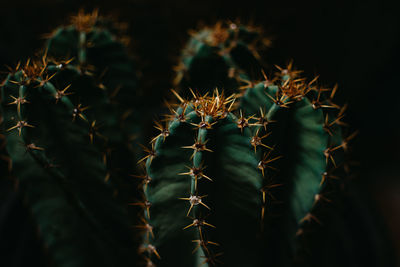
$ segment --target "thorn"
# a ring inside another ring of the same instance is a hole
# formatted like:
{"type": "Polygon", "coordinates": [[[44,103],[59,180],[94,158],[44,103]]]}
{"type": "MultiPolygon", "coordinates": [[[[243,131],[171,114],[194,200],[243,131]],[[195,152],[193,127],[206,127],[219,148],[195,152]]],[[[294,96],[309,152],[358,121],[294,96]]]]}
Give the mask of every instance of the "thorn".
{"type": "Polygon", "coordinates": [[[90,124],[89,129],[89,133],[88,133],[90,140],[91,144],[93,144],[94,138],[96,136],[100,137],[101,138],[106,140],[107,139],[104,135],[100,134],[98,130],[99,130],[99,126],[96,125],[96,120],[95,120],[90,124]]]}
{"type": "Polygon", "coordinates": [[[263,136],[259,137],[258,134],[259,134],[259,130],[258,128],[255,134],[251,139],[250,142],[251,144],[254,148],[254,152],[256,153],[257,146],[261,145],[262,146],[271,150],[272,150],[272,148],[264,144],[263,144],[262,140],[267,137],[272,133],[270,132],[268,133],[263,136]]]}
{"type": "Polygon", "coordinates": [[[320,184],[320,186],[326,182],[324,181],[327,181],[329,179],[334,179],[339,180],[340,178],[331,174],[329,174],[331,173],[326,171],[322,173],[322,178],[320,184]]]}
{"type": "Polygon", "coordinates": [[[206,258],[202,263],[201,265],[207,264],[216,265],[218,263],[222,264],[222,262],[220,260],[216,259],[218,257],[222,255],[223,255],[222,251],[221,253],[213,254],[215,255],[202,256],[200,257],[206,258]]]}
{"type": "Polygon", "coordinates": [[[213,182],[213,180],[209,177],[204,174],[203,171],[206,168],[204,167],[198,167],[200,168],[192,167],[186,167],[190,169],[190,171],[189,172],[181,173],[177,174],[180,175],[188,175],[195,179],[195,188],[197,191],[197,181],[202,178],[205,178],[210,181],[213,182]]]}
{"type": "Polygon", "coordinates": [[[313,206],[314,205],[318,202],[323,201],[331,203],[332,201],[329,199],[325,197],[321,194],[316,194],[314,197],[314,202],[313,206]]]}
{"type": "Polygon", "coordinates": [[[347,137],[343,140],[341,145],[344,151],[347,152],[349,148],[348,144],[349,144],[350,141],[356,137],[359,133],[358,129],[357,131],[354,132],[347,137]]]}
{"type": "Polygon", "coordinates": [[[49,77],[50,76],[46,75],[46,78],[42,80],[40,80],[39,84],[34,88],[38,87],[42,87],[43,86],[53,78],[57,73],[55,73],[49,77]]]}
{"type": "Polygon", "coordinates": [[[197,139],[193,145],[189,146],[184,146],[181,148],[189,149],[193,149],[194,151],[190,159],[193,159],[194,156],[197,152],[202,151],[214,152],[206,147],[206,143],[209,141],[207,139],[203,144],[197,137],[197,139]]]}
{"type": "Polygon", "coordinates": [[[242,78],[241,79],[240,75],[238,79],[241,81],[245,83],[245,85],[239,87],[238,89],[241,90],[246,90],[254,87],[256,85],[253,82],[242,78]]]}
{"type": "Polygon", "coordinates": [[[265,110],[262,109],[262,107],[260,107],[260,117],[258,121],[258,124],[264,127],[264,130],[267,131],[267,126],[271,123],[277,122],[273,120],[268,120],[268,118],[266,116],[265,110]]]}
{"type": "Polygon", "coordinates": [[[148,184],[152,181],[151,177],[150,176],[146,174],[146,175],[139,176],[135,175],[130,175],[131,177],[138,178],[143,180],[142,183],[143,186],[144,184],[144,191],[148,190],[147,189],[148,184]]]}
{"type": "Polygon", "coordinates": [[[335,85],[332,90],[330,96],[330,100],[334,100],[333,99],[336,93],[338,88],[338,84],[335,84],[335,85]]]}
{"type": "Polygon", "coordinates": [[[44,151],[45,149],[41,147],[36,146],[34,143],[30,143],[30,144],[25,145],[26,151],[37,150],[44,151]]]}
{"type": "Polygon", "coordinates": [[[332,147],[327,147],[329,148],[325,149],[324,154],[326,158],[326,164],[328,164],[329,160],[330,160],[336,169],[337,166],[333,156],[333,152],[334,152],[342,147],[342,145],[338,145],[340,146],[332,147]]]}
{"type": "Polygon", "coordinates": [[[145,222],[143,225],[139,225],[133,226],[138,229],[142,229],[146,231],[146,239],[149,240],[149,236],[151,235],[154,240],[153,225],[152,227],[149,223],[145,222]]]}
{"type": "Polygon", "coordinates": [[[78,106],[73,109],[73,115],[72,113],[73,119],[74,122],[77,116],[81,118],[82,120],[87,121],[86,117],[84,116],[83,111],[87,110],[88,109],[90,108],[88,107],[82,107],[82,104],[78,104],[78,106]]]}
{"type": "Polygon", "coordinates": [[[146,147],[142,145],[140,145],[143,149],[145,153],[148,153],[148,155],[147,155],[138,161],[137,163],[140,163],[149,158],[150,160],[150,164],[156,155],[156,152],[154,148],[154,143],[151,143],[151,150],[146,147]]]}
{"type": "Polygon", "coordinates": [[[173,89],[171,89],[172,92],[177,98],[181,103],[186,103],[186,101],[173,89]]]}
{"type": "Polygon", "coordinates": [[[171,134],[170,133],[167,126],[164,127],[160,122],[155,121],[154,123],[157,124],[153,127],[160,131],[160,134],[155,137],[151,140],[151,143],[155,142],[158,138],[162,136],[164,141],[165,141],[166,137],[167,137],[171,134]]]}
{"type": "Polygon", "coordinates": [[[190,212],[194,206],[200,205],[199,204],[203,206],[209,210],[211,210],[207,205],[202,202],[202,198],[206,197],[208,195],[200,196],[192,195],[188,198],[179,198],[180,200],[184,200],[189,201],[190,205],[190,207],[188,211],[186,216],[189,216],[190,212]]]}
{"type": "Polygon", "coordinates": [[[272,158],[271,160],[270,155],[273,150],[274,149],[270,150],[265,154],[264,155],[263,159],[259,162],[258,167],[262,172],[263,177],[264,175],[264,170],[268,168],[273,170],[277,170],[276,168],[269,165],[270,163],[275,161],[283,157],[284,156],[278,156],[274,158],[272,158]]]}
{"type": "Polygon", "coordinates": [[[111,175],[108,171],[104,179],[104,183],[107,183],[109,180],[111,176],[111,175]]]}
{"type": "Polygon", "coordinates": [[[264,79],[263,84],[264,84],[264,88],[266,88],[272,84],[272,81],[269,80],[264,70],[265,69],[261,69],[262,75],[264,79]]]}
{"type": "Polygon", "coordinates": [[[261,214],[261,221],[265,220],[264,219],[265,211],[265,206],[267,203],[267,194],[272,200],[276,200],[276,199],[272,194],[270,190],[271,189],[281,186],[283,186],[283,184],[268,184],[261,189],[262,195],[262,202],[263,204],[261,214]]]}
{"type": "Polygon", "coordinates": [[[195,218],[192,223],[184,227],[183,230],[185,230],[191,227],[195,227],[197,228],[199,232],[200,238],[203,238],[202,229],[205,226],[207,226],[215,229],[216,227],[213,225],[208,223],[203,219],[199,219],[195,218]]]}
{"type": "Polygon", "coordinates": [[[240,116],[236,123],[238,128],[240,129],[243,134],[243,129],[250,126],[251,124],[249,122],[250,119],[254,118],[254,115],[249,117],[249,118],[245,119],[247,118],[243,117],[242,111],[240,109],[240,116]]]}
{"type": "Polygon", "coordinates": [[[281,94],[279,90],[278,90],[275,95],[275,98],[271,96],[271,95],[266,92],[267,97],[271,99],[274,103],[276,105],[283,108],[289,108],[289,104],[293,103],[293,101],[288,101],[289,97],[285,95],[279,95],[281,94]]]}
{"type": "Polygon", "coordinates": [[[176,115],[167,115],[166,117],[171,120],[175,118],[181,122],[186,122],[186,117],[185,113],[187,108],[187,104],[185,103],[184,103],[182,108],[182,112],[180,114],[176,111],[174,109],[170,108],[171,112],[175,114],[176,115]]]}
{"type": "Polygon", "coordinates": [[[19,115],[20,113],[20,108],[22,104],[24,104],[29,103],[27,104],[31,103],[24,98],[26,97],[18,97],[18,98],[11,95],[10,96],[14,101],[7,104],[10,105],[17,105],[17,111],[19,115]]]}
{"type": "Polygon", "coordinates": [[[207,249],[207,245],[210,245],[219,246],[221,245],[215,242],[203,240],[192,240],[193,243],[197,243],[197,245],[193,251],[192,252],[193,255],[200,247],[204,247],[203,248],[207,249]]]}
{"type": "Polygon", "coordinates": [[[6,130],[7,132],[12,130],[14,129],[18,129],[19,135],[20,136],[21,136],[22,128],[24,127],[28,127],[33,128],[35,127],[31,125],[26,122],[21,120],[22,121],[18,121],[16,125],[6,130]]]}
{"type": "Polygon", "coordinates": [[[301,224],[302,223],[306,221],[310,222],[313,221],[317,222],[318,224],[322,225],[321,221],[316,217],[312,214],[311,213],[307,213],[300,221],[299,223],[301,224]]]}
{"type": "Polygon", "coordinates": [[[217,122],[218,121],[211,123],[210,123],[206,121],[205,120],[204,116],[201,116],[201,121],[197,124],[193,123],[189,123],[192,125],[197,127],[197,129],[212,129],[212,126],[216,124],[217,122]]]}
{"type": "Polygon", "coordinates": [[[148,244],[141,247],[142,252],[143,251],[146,251],[149,255],[150,257],[153,253],[158,259],[162,259],[161,258],[155,247],[156,246],[150,245],[152,244],[148,244]]]}
{"type": "Polygon", "coordinates": [[[140,206],[144,208],[145,208],[145,211],[146,209],[148,219],[150,219],[150,212],[149,210],[152,204],[148,201],[147,200],[143,202],[136,202],[127,204],[130,206],[140,206]]]}
{"type": "Polygon", "coordinates": [[[70,88],[71,84],[67,86],[62,90],[58,90],[55,95],[56,102],[57,104],[59,100],[64,96],[70,95],[74,93],[66,93],[66,91],[70,88]]]}

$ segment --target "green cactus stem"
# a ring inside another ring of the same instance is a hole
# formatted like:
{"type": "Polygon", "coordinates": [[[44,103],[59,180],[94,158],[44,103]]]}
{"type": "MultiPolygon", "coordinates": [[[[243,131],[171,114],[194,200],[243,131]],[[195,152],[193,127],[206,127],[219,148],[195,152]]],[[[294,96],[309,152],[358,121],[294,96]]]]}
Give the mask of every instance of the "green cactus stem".
{"type": "MultiPolygon", "coordinates": [[[[68,61],[49,60],[45,55],[39,60],[28,61],[23,66],[19,66],[9,74],[1,90],[1,107],[4,120],[2,126],[6,141],[6,150],[12,162],[12,173],[20,182],[21,188],[26,196],[43,240],[48,248],[53,262],[58,266],[109,266],[135,262],[135,236],[131,225],[134,221],[127,211],[125,197],[120,197],[126,189],[120,186],[133,179],[127,175],[133,167],[126,168],[122,171],[115,169],[119,164],[107,152],[115,147],[116,142],[123,142],[123,134],[118,131],[119,117],[106,92],[92,76],[83,73],[68,61]]],[[[125,160],[126,166],[131,166],[135,159],[132,155],[125,160]]]]}
{"type": "MultiPolygon", "coordinates": [[[[126,45],[128,38],[123,35],[123,25],[117,23],[111,18],[99,16],[97,9],[91,13],[85,13],[81,11],[75,16],[71,17],[71,24],[66,26],[60,27],[47,36],[46,48],[49,57],[58,61],[63,61],[71,59],[70,65],[74,66],[84,75],[93,77],[99,87],[103,88],[117,112],[123,126],[121,129],[128,138],[132,140],[139,137],[141,118],[138,114],[145,113],[141,110],[145,108],[144,101],[139,101],[139,92],[137,86],[136,70],[132,59],[127,50],[126,45]]],[[[94,98],[90,105],[97,105],[94,98]]],[[[141,142],[141,140],[135,140],[135,142],[141,142]]],[[[131,142],[130,147],[135,143],[131,142]]],[[[84,93],[83,89],[80,94],[84,93]]]]}
{"type": "Polygon", "coordinates": [[[183,96],[189,96],[190,94],[186,89],[191,88],[202,93],[206,92],[211,89],[218,88],[222,89],[229,94],[234,93],[238,86],[238,79],[258,79],[260,75],[261,66],[258,52],[264,47],[269,45],[270,41],[262,36],[262,32],[259,28],[249,25],[247,26],[230,22],[218,22],[214,27],[205,27],[198,31],[190,31],[191,38],[182,53],[179,65],[175,67],[177,74],[174,83],[176,87],[181,89],[183,96]]]}
{"type": "Polygon", "coordinates": [[[322,202],[332,202],[324,193],[337,190],[339,182],[331,182],[345,177],[344,166],[345,168],[344,153],[347,149],[349,141],[354,138],[356,133],[352,134],[346,138],[342,137],[342,126],[346,125],[342,121],[346,107],[341,107],[333,102],[337,87],[330,89],[317,86],[317,77],[309,82],[300,76],[300,71],[292,70],[292,63],[285,69],[278,67],[279,70],[271,80],[264,74],[264,80],[248,86],[240,100],[240,108],[244,110],[246,115],[258,113],[264,127],[254,128],[256,136],[260,131],[261,135],[267,129],[270,134],[266,140],[266,145],[275,147],[275,151],[283,158],[271,164],[278,172],[272,171],[271,175],[283,186],[275,191],[274,196],[282,203],[273,209],[278,218],[267,218],[265,222],[267,238],[276,245],[271,247],[271,256],[282,259],[292,258],[296,249],[294,236],[303,234],[303,225],[310,223],[322,224],[317,215],[316,207],[322,202]]]}
{"type": "Polygon", "coordinates": [[[248,244],[256,244],[260,228],[261,193],[262,175],[257,169],[258,160],[250,143],[249,118],[236,117],[231,111],[234,100],[231,96],[227,98],[216,91],[212,97],[196,95],[193,101],[183,101],[178,109],[169,116],[167,127],[162,128],[159,136],[153,139],[152,149],[146,158],[147,176],[151,182],[145,185],[146,203],[145,219],[151,227],[153,235],[146,238],[144,248],[152,248],[145,250],[151,254],[157,251],[157,255],[149,258],[160,266],[197,266],[203,263],[211,265],[221,262],[230,265],[234,264],[253,266],[260,261],[260,247],[243,246],[241,242],[248,244]],[[238,254],[240,247],[242,251],[238,254]]]}

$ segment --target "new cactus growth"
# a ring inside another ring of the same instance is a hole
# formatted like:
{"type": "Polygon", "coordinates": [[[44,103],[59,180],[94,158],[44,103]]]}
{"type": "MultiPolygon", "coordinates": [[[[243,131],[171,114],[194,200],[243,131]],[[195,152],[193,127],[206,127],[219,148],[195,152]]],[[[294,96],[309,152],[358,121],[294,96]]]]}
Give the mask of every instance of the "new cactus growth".
{"type": "MultiPolygon", "coordinates": [[[[39,59],[29,60],[11,71],[3,85],[1,92],[2,126],[6,141],[6,149],[12,165],[12,175],[16,177],[20,183],[51,259],[58,266],[105,266],[133,264],[137,258],[134,253],[137,242],[132,225],[138,223],[135,213],[128,213],[125,203],[141,197],[137,193],[137,183],[130,175],[134,173],[136,160],[130,144],[135,124],[124,127],[131,108],[128,102],[134,95],[135,78],[130,61],[125,53],[125,49],[109,31],[99,30],[91,24],[94,28],[76,28],[72,26],[65,31],[59,30],[49,42],[45,54],[39,59]],[[74,47],[78,48],[77,55],[67,49],[74,47]]],[[[75,20],[85,20],[88,16],[80,14],[75,20]]]]}
{"type": "Polygon", "coordinates": [[[246,26],[238,23],[228,22],[218,22],[214,27],[206,27],[198,31],[190,31],[191,38],[183,51],[179,65],[176,67],[177,75],[174,82],[177,87],[184,90],[189,87],[198,91],[204,93],[217,87],[228,93],[233,93],[237,89],[239,77],[249,77],[252,79],[259,78],[261,69],[259,53],[260,49],[269,45],[269,40],[262,37],[262,33],[261,29],[250,25],[246,26]]]}

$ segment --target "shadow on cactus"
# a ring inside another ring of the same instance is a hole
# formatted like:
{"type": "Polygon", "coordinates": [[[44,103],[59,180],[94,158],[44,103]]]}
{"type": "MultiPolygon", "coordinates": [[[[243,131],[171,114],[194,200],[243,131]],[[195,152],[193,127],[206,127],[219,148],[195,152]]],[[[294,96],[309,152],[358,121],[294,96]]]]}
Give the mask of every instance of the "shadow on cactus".
{"type": "Polygon", "coordinates": [[[138,184],[130,175],[135,173],[136,156],[131,144],[132,136],[137,133],[136,123],[132,123],[131,106],[135,93],[136,79],[132,65],[125,48],[105,25],[94,26],[101,22],[96,13],[87,15],[80,13],[73,21],[73,25],[57,30],[49,40],[43,56],[38,59],[29,60],[23,65],[19,64],[11,71],[2,87],[1,96],[1,104],[7,152],[12,164],[12,174],[20,183],[51,259],[58,266],[105,266],[133,264],[138,260],[136,254],[131,252],[137,250],[138,236],[132,225],[137,224],[136,210],[131,209],[129,213],[125,203],[140,198],[137,188],[138,184]]]}

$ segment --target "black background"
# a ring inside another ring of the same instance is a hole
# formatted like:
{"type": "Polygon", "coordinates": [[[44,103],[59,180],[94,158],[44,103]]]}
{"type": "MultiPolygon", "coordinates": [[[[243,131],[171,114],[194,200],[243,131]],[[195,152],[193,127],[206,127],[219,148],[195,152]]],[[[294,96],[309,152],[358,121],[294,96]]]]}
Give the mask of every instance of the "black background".
{"type": "MultiPolygon", "coordinates": [[[[332,86],[338,82],[337,102],[349,104],[346,121],[350,124],[352,130],[359,129],[360,133],[353,144],[352,158],[359,163],[355,168],[357,175],[354,186],[368,195],[372,202],[381,212],[394,241],[400,241],[400,183],[398,174],[400,159],[399,93],[400,35],[400,14],[394,4],[383,1],[253,1],[249,0],[240,2],[208,0],[196,1],[173,0],[167,1],[139,0],[123,1],[119,0],[101,1],[54,0],[50,1],[0,1],[0,69],[5,70],[4,64],[13,66],[20,60],[25,60],[44,45],[43,34],[51,32],[58,25],[67,23],[69,15],[76,13],[82,7],[89,11],[96,7],[100,8],[100,14],[113,14],[122,22],[130,23],[128,34],[132,39],[131,51],[136,57],[138,69],[141,75],[141,87],[154,91],[154,101],[161,102],[163,98],[168,97],[173,75],[172,66],[176,64],[181,49],[188,37],[187,30],[195,28],[199,22],[212,23],[220,19],[240,19],[244,22],[252,21],[257,25],[262,26],[273,41],[272,45],[263,56],[271,70],[274,63],[283,66],[293,58],[295,66],[309,77],[319,74],[321,85],[332,86]]],[[[18,233],[19,238],[14,235],[13,244],[0,241],[0,246],[6,246],[10,254],[18,258],[16,248],[35,259],[35,249],[23,248],[21,244],[30,244],[27,235],[23,234],[27,226],[22,225],[20,219],[27,215],[22,211],[17,214],[4,211],[8,207],[5,204],[0,215],[0,233],[18,233]]],[[[0,201],[7,193],[6,186],[2,186],[0,201]]],[[[11,196],[7,203],[14,201],[16,206],[21,204],[11,196]]],[[[154,116],[159,115],[155,109],[154,116]]]]}

